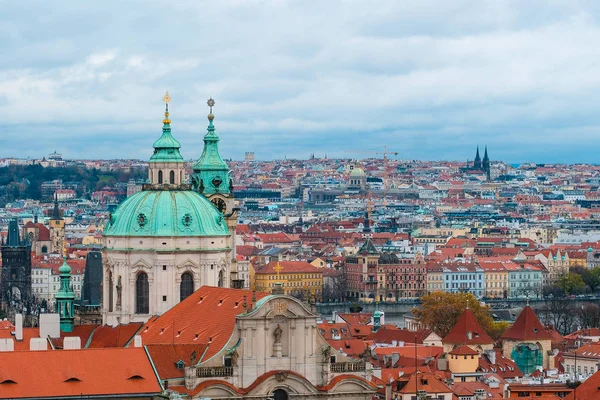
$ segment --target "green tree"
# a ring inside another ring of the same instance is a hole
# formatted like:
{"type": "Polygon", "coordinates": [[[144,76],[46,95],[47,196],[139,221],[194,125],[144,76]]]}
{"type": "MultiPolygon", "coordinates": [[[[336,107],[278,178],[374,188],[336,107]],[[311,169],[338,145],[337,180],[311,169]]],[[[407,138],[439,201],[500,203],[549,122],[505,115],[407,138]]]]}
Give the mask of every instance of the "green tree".
{"type": "Polygon", "coordinates": [[[446,336],[455,324],[460,316],[468,306],[481,326],[489,333],[493,328],[500,330],[500,327],[494,327],[494,322],[489,313],[489,307],[481,304],[472,293],[458,293],[434,292],[421,298],[421,306],[413,309],[413,314],[420,320],[423,325],[442,337],[446,336]]]}
{"type": "Polygon", "coordinates": [[[570,272],[562,276],[557,282],[557,286],[561,288],[567,295],[582,293],[586,290],[586,284],[582,276],[575,273],[570,272]]]}

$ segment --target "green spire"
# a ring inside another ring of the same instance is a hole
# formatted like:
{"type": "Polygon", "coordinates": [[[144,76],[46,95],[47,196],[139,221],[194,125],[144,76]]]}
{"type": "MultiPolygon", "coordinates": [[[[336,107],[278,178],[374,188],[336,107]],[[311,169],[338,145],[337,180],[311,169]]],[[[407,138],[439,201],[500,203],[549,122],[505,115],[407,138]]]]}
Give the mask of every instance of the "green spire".
{"type": "Polygon", "coordinates": [[[373,326],[374,324],[373,331],[376,332],[377,332],[381,326],[381,319],[382,313],[379,309],[379,305],[377,300],[376,302],[376,309],[373,315],[373,326]]]}
{"type": "Polygon", "coordinates": [[[71,267],[67,264],[66,247],[63,263],[59,268],[60,280],[60,284],[59,289],[56,295],[57,309],[60,319],[60,330],[64,332],[72,332],[74,328],[74,302],[75,294],[71,287],[71,267]]]}
{"type": "Polygon", "coordinates": [[[167,91],[163,99],[165,101],[166,107],[163,122],[162,136],[153,143],[154,153],[151,157],[149,162],[183,162],[184,160],[179,151],[181,144],[172,136],[169,115],[168,104],[171,99],[167,91]]]}
{"type": "Polygon", "coordinates": [[[217,193],[226,194],[231,194],[231,184],[228,166],[222,158],[219,152],[218,144],[220,139],[215,132],[215,128],[213,123],[214,117],[212,109],[215,103],[211,97],[207,103],[211,109],[208,118],[209,122],[206,135],[204,137],[204,147],[203,152],[200,158],[195,164],[193,168],[193,183],[194,189],[205,195],[209,195],[217,193]]]}

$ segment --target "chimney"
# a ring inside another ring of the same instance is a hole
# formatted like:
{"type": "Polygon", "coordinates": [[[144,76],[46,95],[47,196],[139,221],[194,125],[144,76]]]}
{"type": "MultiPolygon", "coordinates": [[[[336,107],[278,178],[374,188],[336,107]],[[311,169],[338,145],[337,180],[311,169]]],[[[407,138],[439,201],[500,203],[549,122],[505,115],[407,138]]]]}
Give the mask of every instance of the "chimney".
{"type": "Polygon", "coordinates": [[[39,327],[40,337],[45,340],[49,337],[54,338],[60,338],[60,321],[59,314],[40,314],[39,323],[39,327]]]}
{"type": "Polygon", "coordinates": [[[15,317],[15,339],[19,341],[23,340],[23,315],[21,314],[16,314],[15,317]]]}
{"type": "Polygon", "coordinates": [[[386,382],[385,391],[385,400],[392,400],[392,380],[390,377],[390,380],[387,384],[386,382]]]}
{"type": "Polygon", "coordinates": [[[30,341],[30,351],[36,351],[45,350],[49,349],[47,347],[48,343],[47,339],[41,338],[31,338],[30,341]]]}
{"type": "Polygon", "coordinates": [[[486,355],[490,363],[490,364],[495,365],[496,363],[496,354],[495,350],[491,349],[485,351],[485,355],[486,355]]]}
{"type": "Polygon", "coordinates": [[[275,295],[284,295],[283,283],[279,282],[276,282],[272,290],[272,294],[275,295]]]}
{"type": "Polygon", "coordinates": [[[65,337],[63,343],[63,350],[81,349],[81,338],[76,336],[77,337],[65,337]]]}
{"type": "Polygon", "coordinates": [[[14,340],[11,338],[7,338],[5,339],[0,339],[0,352],[7,352],[14,351],[14,340]]]}
{"type": "Polygon", "coordinates": [[[134,338],[134,347],[138,348],[142,347],[142,337],[139,335],[135,335],[134,338]]]}

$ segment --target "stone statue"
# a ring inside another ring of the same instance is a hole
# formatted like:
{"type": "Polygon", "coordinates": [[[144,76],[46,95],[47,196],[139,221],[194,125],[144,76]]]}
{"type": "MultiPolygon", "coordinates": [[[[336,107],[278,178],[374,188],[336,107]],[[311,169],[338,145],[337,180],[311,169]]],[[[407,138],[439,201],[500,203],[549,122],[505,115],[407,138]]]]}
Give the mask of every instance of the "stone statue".
{"type": "Polygon", "coordinates": [[[116,308],[117,310],[121,310],[122,300],[122,288],[121,275],[118,275],[118,279],[116,287],[117,293],[116,308]]]}
{"type": "Polygon", "coordinates": [[[196,363],[197,355],[195,349],[190,355],[190,366],[194,366],[196,363]]]}
{"type": "Polygon", "coordinates": [[[275,338],[275,344],[277,344],[281,343],[282,330],[279,324],[278,324],[273,334],[275,338]]]}
{"type": "Polygon", "coordinates": [[[234,350],[231,354],[231,359],[233,367],[238,365],[238,361],[239,355],[237,351],[238,350],[234,350]]]}

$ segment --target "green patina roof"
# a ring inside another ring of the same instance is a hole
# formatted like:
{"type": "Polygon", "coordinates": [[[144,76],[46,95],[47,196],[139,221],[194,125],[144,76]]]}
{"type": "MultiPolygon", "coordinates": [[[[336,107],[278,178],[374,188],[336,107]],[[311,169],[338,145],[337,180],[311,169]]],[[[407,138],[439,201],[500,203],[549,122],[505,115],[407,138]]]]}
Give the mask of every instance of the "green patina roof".
{"type": "Polygon", "coordinates": [[[215,132],[215,128],[213,124],[212,113],[209,117],[209,125],[207,129],[207,133],[204,137],[204,148],[201,156],[192,169],[199,171],[204,171],[208,170],[217,171],[229,171],[229,167],[222,158],[219,152],[218,146],[219,138],[215,132]]]}
{"type": "Polygon", "coordinates": [[[161,137],[153,143],[154,153],[150,158],[150,162],[183,162],[184,160],[179,151],[181,147],[180,143],[172,136],[170,122],[171,122],[168,118],[168,107],[163,122],[163,131],[161,137]]]}
{"type": "Polygon", "coordinates": [[[163,190],[149,190],[139,192],[126,199],[115,211],[105,229],[104,236],[156,236],[161,237],[184,236],[226,236],[230,234],[223,216],[210,201],[203,196],[193,191],[163,190]]]}

